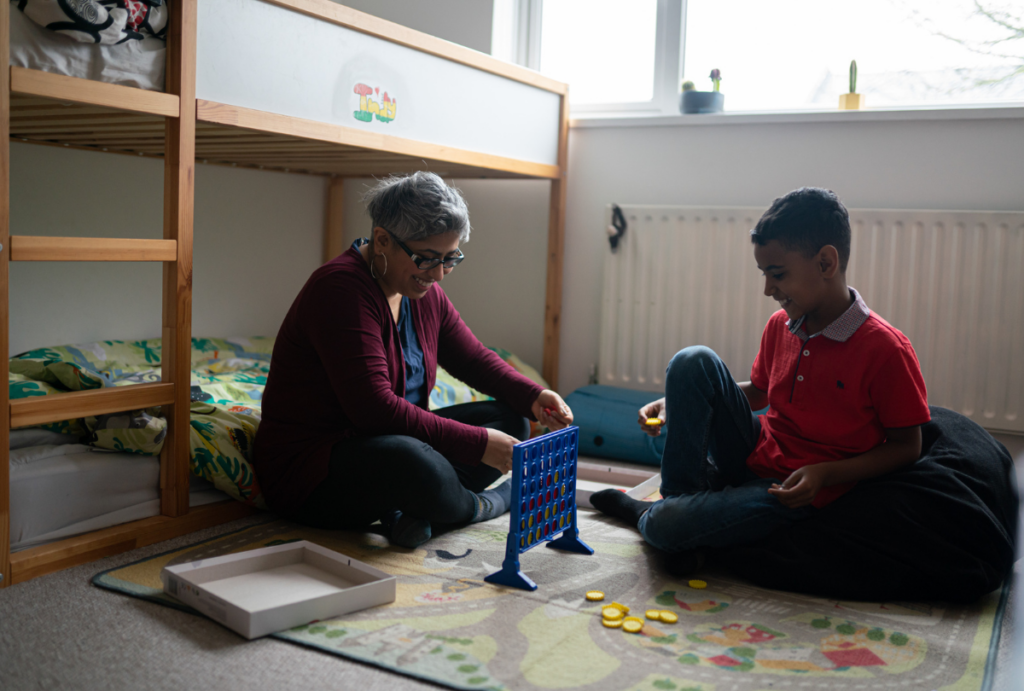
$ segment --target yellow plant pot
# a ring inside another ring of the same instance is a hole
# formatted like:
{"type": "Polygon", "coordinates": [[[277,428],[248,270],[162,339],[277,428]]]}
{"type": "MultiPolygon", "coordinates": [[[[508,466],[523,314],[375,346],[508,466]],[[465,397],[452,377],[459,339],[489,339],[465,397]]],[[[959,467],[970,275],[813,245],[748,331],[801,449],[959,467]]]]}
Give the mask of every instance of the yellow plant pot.
{"type": "Polygon", "coordinates": [[[865,98],[863,94],[857,93],[845,93],[840,95],[839,102],[839,109],[844,110],[854,110],[863,109],[865,106],[865,98]]]}

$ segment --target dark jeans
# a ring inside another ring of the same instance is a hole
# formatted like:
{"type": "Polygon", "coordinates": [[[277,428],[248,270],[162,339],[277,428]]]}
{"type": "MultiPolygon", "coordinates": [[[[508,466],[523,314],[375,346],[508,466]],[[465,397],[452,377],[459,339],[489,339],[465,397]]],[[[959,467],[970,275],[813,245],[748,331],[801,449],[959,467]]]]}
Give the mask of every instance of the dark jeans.
{"type": "MultiPolygon", "coordinates": [[[[328,477],[316,487],[293,518],[302,524],[325,529],[356,529],[365,527],[395,510],[439,524],[450,524],[470,521],[476,508],[474,494],[483,490],[502,475],[497,469],[482,463],[473,467],[452,463],[429,445],[415,438],[399,435],[383,435],[350,439],[337,443],[332,449],[328,477]]],[[[521,440],[529,438],[529,423],[505,404],[497,401],[484,401],[451,406],[433,411],[438,416],[481,427],[496,429],[521,440]]]]}
{"type": "Polygon", "coordinates": [[[701,345],[680,350],[671,360],[666,374],[666,443],[661,466],[661,493],[664,499],[654,503],[639,521],[640,532],[649,544],[669,552],[681,552],[703,547],[724,547],[756,540],[766,536],[783,526],[813,516],[817,509],[810,506],[793,509],[787,507],[767,491],[773,482],[782,480],[760,478],[747,467],[746,460],[756,446],[760,432],[760,421],[752,412],[745,396],[720,358],[711,350],[701,345]]]}

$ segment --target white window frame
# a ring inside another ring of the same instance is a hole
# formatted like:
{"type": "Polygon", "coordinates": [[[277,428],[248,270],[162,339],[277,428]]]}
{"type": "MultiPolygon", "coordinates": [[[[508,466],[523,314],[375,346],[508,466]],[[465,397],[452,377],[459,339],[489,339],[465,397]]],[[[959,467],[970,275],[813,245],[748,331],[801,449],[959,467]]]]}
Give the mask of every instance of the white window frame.
{"type": "MultiPolygon", "coordinates": [[[[678,114],[680,82],[683,71],[683,42],[685,34],[685,0],[657,0],[655,57],[653,93],[652,99],[640,102],[597,104],[572,104],[572,116],[628,115],[633,116],[678,114]]],[[[543,0],[495,0],[492,40],[492,55],[539,71],[542,28],[543,0]]]]}
{"type": "MultiPolygon", "coordinates": [[[[684,69],[687,0],[658,0],[655,59],[654,96],[650,101],[636,103],[574,104],[571,109],[574,126],[602,126],[620,124],[659,126],[685,124],[702,125],[765,122],[807,122],[975,119],[1024,118],[1024,102],[899,106],[858,111],[818,110],[742,111],[705,115],[698,119],[681,117],[679,109],[680,85],[684,69]]],[[[539,71],[543,0],[493,0],[492,55],[539,71]]]]}

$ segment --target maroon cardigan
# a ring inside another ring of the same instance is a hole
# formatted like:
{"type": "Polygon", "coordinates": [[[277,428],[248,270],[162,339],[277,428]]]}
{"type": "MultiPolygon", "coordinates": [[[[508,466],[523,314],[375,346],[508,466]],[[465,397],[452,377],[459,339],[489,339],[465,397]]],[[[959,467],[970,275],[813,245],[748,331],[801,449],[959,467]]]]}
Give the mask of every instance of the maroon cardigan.
{"type": "MultiPolygon", "coordinates": [[[[360,251],[352,248],[313,272],[286,315],[275,344],[263,400],[262,419],[254,444],[254,467],[269,507],[286,515],[297,510],[315,487],[327,477],[331,449],[336,442],[355,436],[404,435],[422,440],[456,464],[478,465],[487,444],[487,430],[435,416],[427,410],[405,401],[405,370],[398,329],[385,295],[372,277],[360,251]]],[[[508,404],[517,412],[532,419],[530,409],[542,388],[513,369],[474,337],[437,283],[422,299],[410,301],[413,320],[424,357],[427,392],[433,390],[438,363],[455,377],[508,404]]]]}

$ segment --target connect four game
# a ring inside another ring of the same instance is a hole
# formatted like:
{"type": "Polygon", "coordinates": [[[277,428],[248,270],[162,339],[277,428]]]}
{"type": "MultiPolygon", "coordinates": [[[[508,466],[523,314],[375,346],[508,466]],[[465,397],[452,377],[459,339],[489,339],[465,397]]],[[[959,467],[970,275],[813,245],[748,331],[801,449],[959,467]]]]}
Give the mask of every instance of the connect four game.
{"type": "Polygon", "coordinates": [[[501,570],[484,578],[487,582],[529,590],[536,590],[537,586],[520,568],[519,555],[543,543],[551,548],[584,554],[593,554],[593,550],[579,539],[576,506],[576,482],[579,428],[569,427],[515,445],[513,453],[512,504],[505,558],[501,570]]]}

